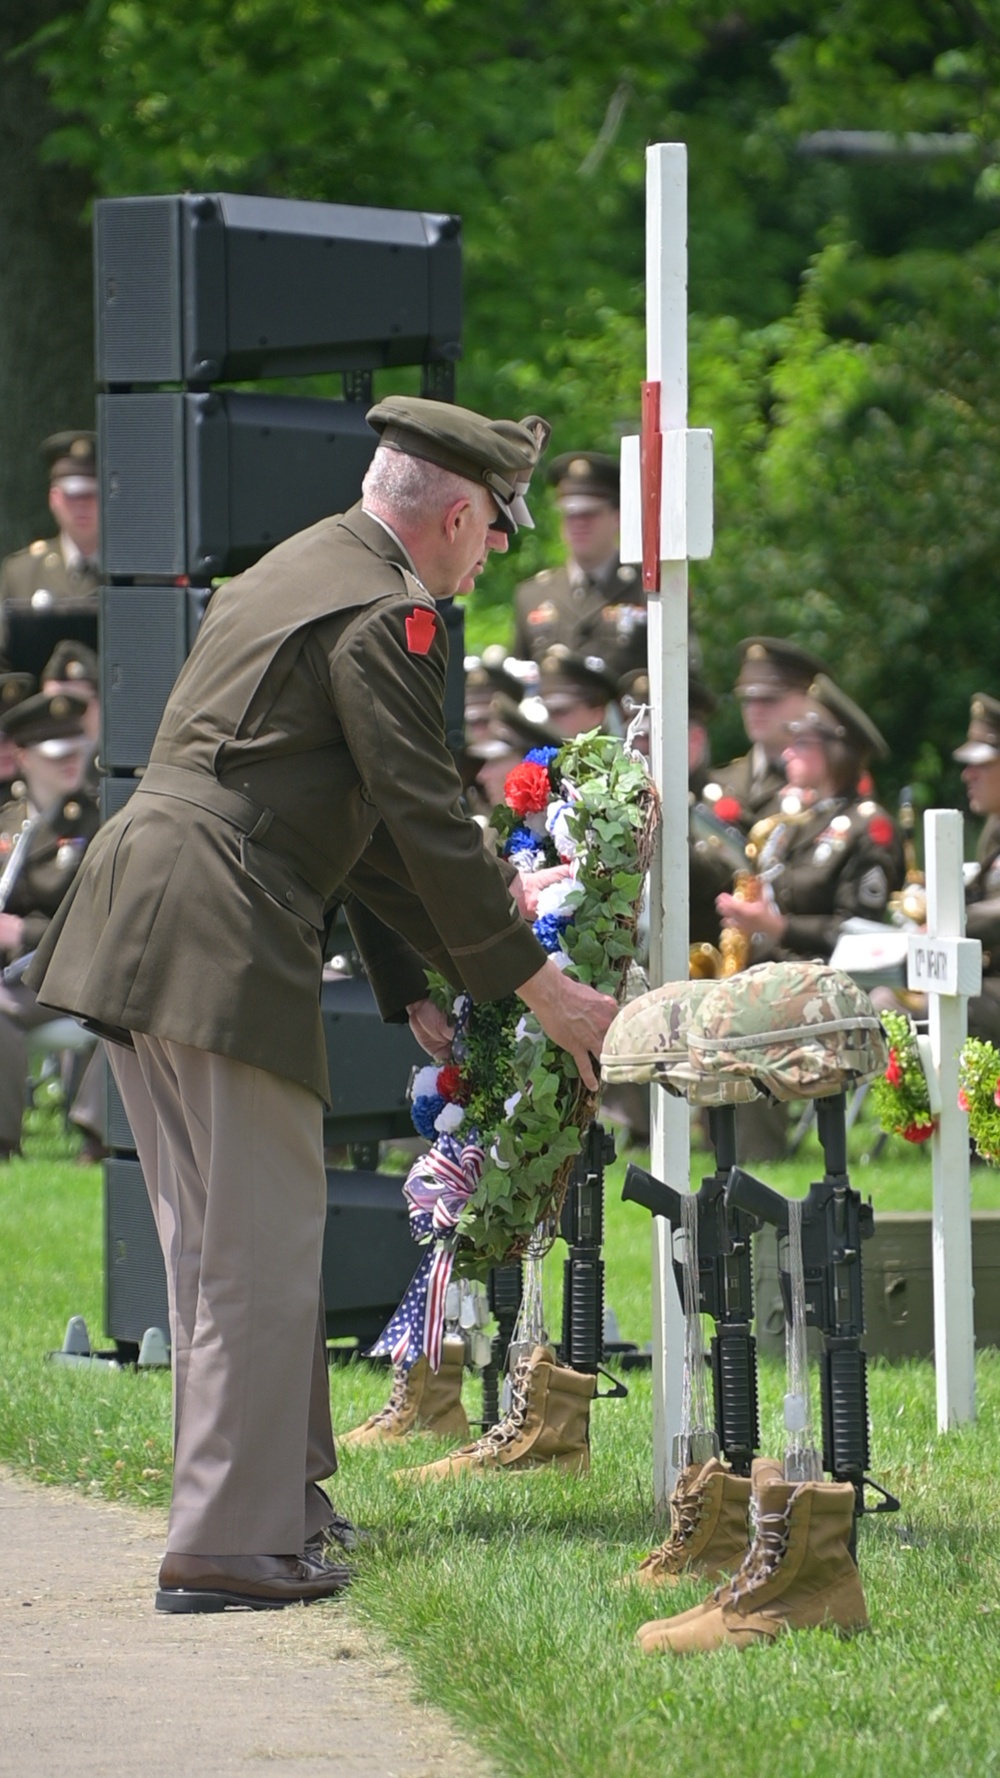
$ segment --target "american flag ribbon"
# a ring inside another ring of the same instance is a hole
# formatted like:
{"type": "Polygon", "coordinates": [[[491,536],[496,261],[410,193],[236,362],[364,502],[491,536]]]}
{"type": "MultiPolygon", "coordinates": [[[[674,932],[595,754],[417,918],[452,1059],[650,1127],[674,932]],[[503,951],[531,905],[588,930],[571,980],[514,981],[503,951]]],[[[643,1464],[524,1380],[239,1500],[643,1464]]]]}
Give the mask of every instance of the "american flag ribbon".
{"type": "Polygon", "coordinates": [[[416,1242],[430,1243],[400,1304],[368,1355],[389,1356],[393,1364],[408,1372],[424,1353],[434,1371],[439,1369],[444,1326],[445,1302],[454,1263],[454,1250],[447,1240],[481,1177],[486,1156],[475,1138],[460,1144],[454,1137],[444,1136],[411,1169],[403,1189],[408,1202],[411,1234],[416,1242]]]}

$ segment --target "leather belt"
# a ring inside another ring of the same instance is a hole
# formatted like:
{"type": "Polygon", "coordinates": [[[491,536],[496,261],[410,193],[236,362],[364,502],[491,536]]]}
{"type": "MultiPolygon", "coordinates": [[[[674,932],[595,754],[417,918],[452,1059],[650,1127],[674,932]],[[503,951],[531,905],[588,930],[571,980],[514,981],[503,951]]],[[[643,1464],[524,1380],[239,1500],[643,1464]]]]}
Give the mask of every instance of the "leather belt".
{"type": "Polygon", "coordinates": [[[265,836],[271,835],[271,847],[317,896],[326,899],[324,888],[309,881],[301,869],[273,844],[283,829],[291,833],[272,809],[258,804],[242,793],[224,786],[219,780],[205,773],[165,764],[154,764],[147,768],[134,794],[146,793],[172,797],[214,814],[253,841],[265,843],[265,836]]]}

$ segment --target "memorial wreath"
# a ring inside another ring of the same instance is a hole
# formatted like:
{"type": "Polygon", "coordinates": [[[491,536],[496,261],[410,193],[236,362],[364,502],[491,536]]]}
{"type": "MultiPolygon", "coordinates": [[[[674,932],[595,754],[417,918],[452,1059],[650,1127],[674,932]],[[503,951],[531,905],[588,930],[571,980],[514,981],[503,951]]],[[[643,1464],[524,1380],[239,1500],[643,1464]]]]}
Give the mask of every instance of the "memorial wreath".
{"type": "MultiPolygon", "coordinates": [[[[483,1278],[491,1267],[512,1261],[553,1241],[572,1168],[598,1097],[585,1086],[570,1055],[551,1042],[517,996],[479,1004],[435,974],[428,974],[430,996],[454,1021],[450,1061],[417,1069],[411,1086],[412,1122],[432,1146],[412,1167],[404,1186],[414,1239],[429,1248],[402,1303],[372,1352],[387,1354],[405,1370],[425,1351],[434,1369],[439,1361],[447,1287],[453,1275],[483,1278]]],[[[570,873],[544,889],[539,897],[533,930],[558,967],[621,1001],[636,950],[636,929],[658,816],[658,798],[644,761],[615,738],[591,732],[560,747],[535,748],[506,778],[504,802],[493,811],[491,825],[502,855],[525,876],[563,863],[570,873]]]]}
{"type": "Polygon", "coordinates": [[[970,1134],[978,1154],[993,1165],[1000,1165],[1000,1053],[995,1046],[986,1041],[968,1038],[960,1053],[958,1106],[968,1114],[970,1134]]]}
{"type": "Polygon", "coordinates": [[[889,1045],[888,1061],[884,1074],[872,1081],[871,1092],[874,1110],[881,1127],[889,1133],[896,1134],[913,1143],[923,1143],[932,1136],[937,1122],[931,1111],[928,1085],[913,1023],[905,1013],[886,1012],[880,1017],[889,1045]]]}

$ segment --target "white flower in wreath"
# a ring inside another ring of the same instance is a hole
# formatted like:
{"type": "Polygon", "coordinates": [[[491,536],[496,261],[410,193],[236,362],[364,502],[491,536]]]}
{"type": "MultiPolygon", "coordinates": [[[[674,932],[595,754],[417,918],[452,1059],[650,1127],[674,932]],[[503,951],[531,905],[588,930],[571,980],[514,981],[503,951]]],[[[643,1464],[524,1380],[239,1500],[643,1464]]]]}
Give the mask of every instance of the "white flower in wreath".
{"type": "Polygon", "coordinates": [[[548,915],[559,915],[572,912],[581,897],[581,887],[575,879],[567,878],[550,885],[541,891],[537,899],[536,917],[548,915]]]}
{"type": "Polygon", "coordinates": [[[549,803],[545,818],[545,826],[555,845],[561,859],[565,862],[575,860],[577,853],[577,843],[568,830],[567,818],[572,811],[572,802],[560,800],[549,803]]]}
{"type": "Polygon", "coordinates": [[[463,1107],[453,1103],[447,1103],[434,1121],[434,1128],[442,1135],[452,1134],[460,1128],[465,1118],[465,1111],[463,1107]]]}
{"type": "Polygon", "coordinates": [[[545,1035],[541,1030],[536,1021],[531,1015],[523,1015],[519,1020],[515,1029],[515,1041],[519,1043],[526,1038],[536,1043],[541,1043],[545,1041],[545,1035]]]}
{"type": "Polygon", "coordinates": [[[510,861],[521,875],[529,875],[543,868],[546,863],[545,854],[541,849],[535,850],[523,849],[514,854],[510,861]]]}
{"type": "Polygon", "coordinates": [[[504,1101],[504,1109],[505,1115],[508,1120],[512,1118],[517,1108],[523,1097],[522,1092],[519,1090],[504,1101]]]}
{"type": "Polygon", "coordinates": [[[539,811],[533,811],[524,815],[523,824],[530,832],[541,838],[547,830],[547,818],[545,812],[539,811]]]}
{"type": "Polygon", "coordinates": [[[438,1091],[437,1083],[440,1067],[427,1065],[416,1070],[413,1079],[411,1093],[411,1099],[436,1095],[438,1091]]]}
{"type": "Polygon", "coordinates": [[[562,970],[568,970],[571,966],[572,960],[569,954],[565,951],[560,949],[559,951],[549,953],[549,961],[553,963],[558,968],[562,970]]]}

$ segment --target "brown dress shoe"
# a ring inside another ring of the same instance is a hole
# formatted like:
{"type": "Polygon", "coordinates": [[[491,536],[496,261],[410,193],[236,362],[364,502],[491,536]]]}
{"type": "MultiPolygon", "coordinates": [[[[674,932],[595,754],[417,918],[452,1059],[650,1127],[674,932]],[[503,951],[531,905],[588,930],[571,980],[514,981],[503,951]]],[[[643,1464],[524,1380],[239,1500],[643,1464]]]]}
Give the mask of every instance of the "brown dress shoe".
{"type": "Polygon", "coordinates": [[[155,1604],[157,1610],[171,1613],[214,1612],[230,1609],[279,1609],[292,1604],[306,1604],[338,1595],[350,1584],[351,1574],[347,1568],[289,1556],[203,1556],[168,1552],[161,1565],[155,1604]]]}

